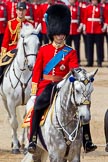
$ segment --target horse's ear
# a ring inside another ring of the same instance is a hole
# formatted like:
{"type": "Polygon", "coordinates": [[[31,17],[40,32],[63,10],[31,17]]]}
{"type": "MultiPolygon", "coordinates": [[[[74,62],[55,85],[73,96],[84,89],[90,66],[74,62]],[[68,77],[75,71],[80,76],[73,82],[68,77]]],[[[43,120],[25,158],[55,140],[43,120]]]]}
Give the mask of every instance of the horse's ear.
{"type": "Polygon", "coordinates": [[[94,77],[98,71],[98,69],[97,69],[93,71],[88,73],[88,77],[91,79],[94,78],[94,77]]]}
{"type": "Polygon", "coordinates": [[[41,28],[41,23],[39,24],[38,25],[35,30],[36,35],[37,34],[41,31],[42,27],[41,28]]]}

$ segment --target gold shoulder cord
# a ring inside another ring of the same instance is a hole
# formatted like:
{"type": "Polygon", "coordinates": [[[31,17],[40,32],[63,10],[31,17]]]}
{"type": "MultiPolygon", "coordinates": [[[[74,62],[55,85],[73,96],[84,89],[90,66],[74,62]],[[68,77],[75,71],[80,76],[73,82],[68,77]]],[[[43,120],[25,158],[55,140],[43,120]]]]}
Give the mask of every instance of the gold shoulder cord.
{"type": "Polygon", "coordinates": [[[12,21],[9,21],[8,23],[9,29],[12,35],[16,34],[15,35],[15,37],[11,44],[8,45],[10,46],[17,43],[17,39],[19,39],[19,36],[21,28],[21,23],[18,23],[15,30],[12,29],[11,24],[12,21]]]}

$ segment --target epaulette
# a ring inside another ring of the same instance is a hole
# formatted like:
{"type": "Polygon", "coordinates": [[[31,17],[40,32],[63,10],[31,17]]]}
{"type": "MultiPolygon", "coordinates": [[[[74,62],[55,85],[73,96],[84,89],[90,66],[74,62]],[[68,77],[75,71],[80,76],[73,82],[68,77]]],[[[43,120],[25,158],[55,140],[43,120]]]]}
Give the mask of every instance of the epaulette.
{"type": "Polygon", "coordinates": [[[15,20],[15,18],[12,19],[7,22],[11,22],[15,20]]]}
{"type": "Polygon", "coordinates": [[[25,19],[29,22],[32,23],[34,23],[34,21],[29,19],[25,19]]]}
{"type": "Polygon", "coordinates": [[[68,47],[72,49],[74,49],[72,47],[66,44],[64,45],[68,47]]]}
{"type": "Polygon", "coordinates": [[[12,29],[12,22],[13,22],[17,19],[15,18],[13,19],[8,21],[8,26],[10,31],[12,35],[14,34],[18,34],[20,27],[20,23],[17,24],[15,28],[16,29],[12,29]]]}
{"type": "Polygon", "coordinates": [[[47,43],[49,44],[45,44],[40,47],[48,46],[48,45],[52,43],[47,43]]]}

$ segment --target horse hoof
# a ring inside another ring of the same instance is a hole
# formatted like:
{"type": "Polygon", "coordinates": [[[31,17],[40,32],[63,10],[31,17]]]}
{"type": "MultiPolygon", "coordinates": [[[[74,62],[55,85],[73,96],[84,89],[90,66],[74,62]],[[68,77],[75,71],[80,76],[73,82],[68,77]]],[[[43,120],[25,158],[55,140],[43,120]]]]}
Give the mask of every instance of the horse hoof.
{"type": "Polygon", "coordinates": [[[20,154],[20,150],[18,149],[12,149],[12,154],[20,154]]]}

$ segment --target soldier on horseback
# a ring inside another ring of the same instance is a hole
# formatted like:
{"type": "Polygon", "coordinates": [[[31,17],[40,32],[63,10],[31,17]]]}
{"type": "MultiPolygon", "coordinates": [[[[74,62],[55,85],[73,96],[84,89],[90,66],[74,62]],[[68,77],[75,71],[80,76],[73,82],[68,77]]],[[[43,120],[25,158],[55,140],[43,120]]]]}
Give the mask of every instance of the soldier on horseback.
{"type": "MultiPolygon", "coordinates": [[[[30,136],[28,150],[30,153],[34,153],[36,149],[37,137],[37,136],[39,129],[39,125],[40,121],[45,109],[49,106],[50,102],[51,94],[53,88],[57,83],[63,79],[63,78],[70,70],[79,66],[78,63],[77,54],[75,50],[65,44],[65,40],[66,38],[69,34],[71,18],[70,12],[68,7],[64,5],[58,4],[49,7],[45,15],[45,17],[49,39],[52,41],[48,44],[41,47],[38,53],[36,61],[33,72],[32,80],[32,84],[31,97],[29,101],[28,102],[32,100],[35,100],[34,108],[32,112],[31,120],[30,125],[30,136]]],[[[87,133],[88,129],[85,133],[86,133],[87,139],[88,141],[85,141],[86,145],[87,146],[89,151],[90,151],[96,148],[96,146],[92,144],[91,138],[90,137],[89,139],[90,132],[89,134],[87,133]],[[88,146],[87,143],[89,141],[90,138],[90,144],[88,146]]]]}
{"type": "Polygon", "coordinates": [[[31,23],[33,24],[34,23],[29,20],[25,19],[26,11],[26,3],[24,2],[18,2],[17,4],[17,8],[16,12],[17,14],[17,18],[15,18],[11,20],[8,21],[4,36],[1,49],[0,62],[0,82],[2,81],[4,68],[10,63],[11,63],[12,60],[15,55],[16,51],[15,49],[16,49],[17,44],[19,37],[20,32],[23,22],[24,24],[31,23]]]}

